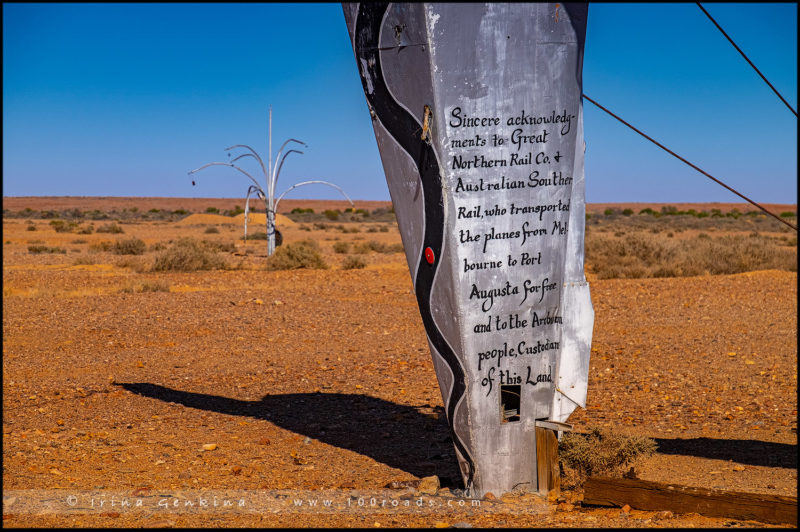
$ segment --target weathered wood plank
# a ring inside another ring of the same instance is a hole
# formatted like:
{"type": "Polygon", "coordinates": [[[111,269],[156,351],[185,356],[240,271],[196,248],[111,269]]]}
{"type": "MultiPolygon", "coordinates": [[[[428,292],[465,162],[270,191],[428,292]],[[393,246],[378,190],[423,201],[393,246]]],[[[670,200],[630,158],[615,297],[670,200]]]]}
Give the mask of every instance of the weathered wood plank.
{"type": "Polygon", "coordinates": [[[667,510],[677,513],[688,513],[692,512],[713,517],[726,517],[743,520],[753,520],[766,523],[786,523],[797,525],[797,497],[792,497],[708,489],[624,478],[590,477],[584,485],[584,505],[621,506],[628,504],[632,508],[643,510],[667,510]]]}
{"type": "Polygon", "coordinates": [[[560,491],[560,474],[558,458],[558,443],[556,431],[546,428],[536,426],[537,477],[538,475],[538,492],[544,494],[560,491]]]}

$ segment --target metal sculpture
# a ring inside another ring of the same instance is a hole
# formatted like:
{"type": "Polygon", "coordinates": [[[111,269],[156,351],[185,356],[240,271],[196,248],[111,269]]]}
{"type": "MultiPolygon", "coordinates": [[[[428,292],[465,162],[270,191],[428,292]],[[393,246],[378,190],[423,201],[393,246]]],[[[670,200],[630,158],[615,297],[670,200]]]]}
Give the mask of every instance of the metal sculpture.
{"type": "Polygon", "coordinates": [[[329,186],[339,191],[353,207],[353,202],[347,195],[342,188],[332,183],[321,180],[310,180],[295,184],[282,193],[276,200],[275,195],[275,190],[285,159],[292,153],[305,153],[298,150],[290,149],[284,153],[282,152],[291,141],[307,147],[305,143],[297,139],[289,138],[284,142],[273,160],[272,156],[272,109],[270,105],[269,114],[268,167],[265,167],[263,160],[253,148],[247,145],[238,144],[224,149],[231,156],[230,151],[236,149],[244,149],[248,151],[237,156],[229,162],[212,162],[190,171],[189,176],[211,166],[225,166],[233,168],[248,177],[254,184],[249,186],[246,194],[244,220],[244,237],[246,242],[247,234],[247,225],[249,214],[249,203],[251,194],[255,193],[264,204],[266,215],[266,224],[268,248],[268,257],[274,253],[276,245],[275,215],[280,201],[288,192],[298,187],[313,184],[321,184],[329,186]],[[238,160],[246,157],[251,157],[257,160],[263,173],[267,189],[266,193],[258,181],[251,174],[234,164],[238,160]]]}

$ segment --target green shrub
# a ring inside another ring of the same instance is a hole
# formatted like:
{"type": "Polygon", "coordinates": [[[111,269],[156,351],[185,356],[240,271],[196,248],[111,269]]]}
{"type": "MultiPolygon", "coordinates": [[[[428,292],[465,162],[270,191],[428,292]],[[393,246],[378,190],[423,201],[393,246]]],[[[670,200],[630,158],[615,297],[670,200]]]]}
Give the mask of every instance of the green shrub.
{"type": "Polygon", "coordinates": [[[112,249],[113,253],[119,255],[142,255],[146,250],[146,244],[141,239],[135,238],[123,240],[115,243],[112,249]]]}
{"type": "Polygon", "coordinates": [[[152,270],[156,271],[188,271],[222,269],[228,268],[226,261],[204,243],[192,238],[180,238],[168,248],[157,255],[152,270]]]}
{"type": "Polygon", "coordinates": [[[182,208],[180,208],[178,209],[173,211],[173,214],[176,215],[186,215],[190,213],[186,210],[182,208]]]}
{"type": "Polygon", "coordinates": [[[124,233],[123,229],[117,224],[112,222],[111,224],[102,225],[96,229],[96,233],[106,233],[117,234],[124,233]]]}
{"type": "Polygon", "coordinates": [[[607,216],[613,215],[614,213],[614,209],[610,208],[606,208],[604,211],[604,215],[607,216]]]}
{"type": "Polygon", "coordinates": [[[632,209],[628,208],[627,208],[623,210],[622,213],[625,216],[631,216],[634,212],[632,209]]]}
{"type": "Polygon", "coordinates": [[[340,214],[338,210],[330,210],[330,209],[324,211],[324,215],[327,219],[332,220],[338,220],[340,214]]]}
{"type": "Polygon", "coordinates": [[[267,260],[266,269],[271,271],[280,270],[307,269],[327,269],[328,267],[320,253],[318,244],[313,241],[299,241],[277,249],[275,253],[267,260]]]}
{"type": "Polygon", "coordinates": [[[649,438],[638,436],[623,436],[600,428],[592,427],[587,435],[573,432],[566,432],[559,443],[559,460],[564,471],[565,480],[564,487],[572,488],[581,486],[587,477],[595,475],[612,476],[621,474],[625,467],[638,459],[652,455],[657,447],[656,442],[649,438]]]}
{"type": "Polygon", "coordinates": [[[227,216],[234,217],[239,215],[240,214],[244,213],[244,209],[237,205],[231,210],[226,211],[223,213],[227,216]]]}
{"type": "Polygon", "coordinates": [[[334,252],[339,254],[343,254],[348,253],[350,246],[349,242],[341,241],[339,242],[334,243],[333,248],[334,252]]]}
{"type": "Polygon", "coordinates": [[[217,214],[219,213],[219,209],[215,207],[208,207],[205,212],[208,213],[213,214],[217,214]]]}
{"type": "Polygon", "coordinates": [[[788,218],[792,217],[790,218],[796,217],[796,213],[795,212],[787,211],[786,212],[782,212],[779,217],[788,218]]]}

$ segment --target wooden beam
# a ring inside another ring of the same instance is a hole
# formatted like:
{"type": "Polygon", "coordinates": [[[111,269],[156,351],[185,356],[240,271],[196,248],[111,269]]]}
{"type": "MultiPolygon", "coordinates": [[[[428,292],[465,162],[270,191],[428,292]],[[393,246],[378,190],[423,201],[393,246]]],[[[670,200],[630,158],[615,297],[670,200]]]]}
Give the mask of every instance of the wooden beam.
{"type": "Polygon", "coordinates": [[[538,487],[539,494],[547,494],[560,491],[560,471],[558,457],[558,442],[556,431],[545,427],[535,426],[538,487]]]}
{"type": "Polygon", "coordinates": [[[643,510],[667,510],[677,513],[693,513],[714,517],[725,517],[741,520],[752,520],[767,523],[787,523],[797,526],[797,498],[793,497],[709,489],[623,478],[590,477],[584,485],[584,496],[583,505],[620,506],[627,504],[632,508],[643,510]]]}

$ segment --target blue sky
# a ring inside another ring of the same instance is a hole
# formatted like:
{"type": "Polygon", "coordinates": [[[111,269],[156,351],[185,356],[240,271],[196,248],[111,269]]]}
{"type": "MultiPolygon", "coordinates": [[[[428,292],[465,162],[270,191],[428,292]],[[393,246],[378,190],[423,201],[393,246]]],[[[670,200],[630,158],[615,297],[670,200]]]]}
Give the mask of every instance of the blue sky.
{"type": "MultiPolygon", "coordinates": [[[[310,144],[303,155],[287,158],[277,191],[305,179],[325,179],[341,185],[354,199],[389,200],[389,194],[340,4],[3,4],[3,196],[56,195],[243,197],[248,184],[245,177],[229,168],[212,168],[196,175],[194,188],[186,172],[207,162],[227,160],[223,148],[238,143],[250,145],[266,156],[268,106],[273,105],[273,150],[285,139],[294,136],[310,144]]],[[[584,93],[704,169],[754,199],[765,202],[796,203],[797,190],[797,119],[730,45],[695,4],[590,4],[584,64],[584,93]]],[[[586,102],[585,119],[587,200],[591,202],[640,201],[676,202],[739,201],[737,197],[679,162],[586,102]]],[[[797,3],[785,4],[703,4],[790,103],[797,110],[797,3]]],[[[336,192],[320,185],[295,190],[287,197],[336,198],[336,192]]]]}

